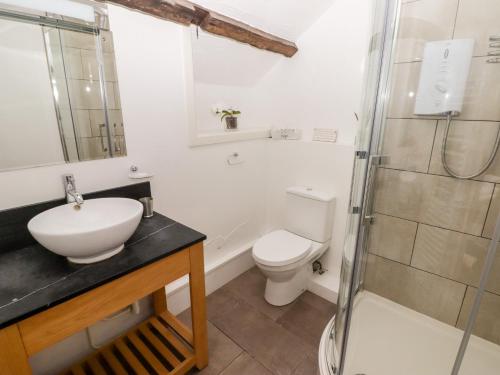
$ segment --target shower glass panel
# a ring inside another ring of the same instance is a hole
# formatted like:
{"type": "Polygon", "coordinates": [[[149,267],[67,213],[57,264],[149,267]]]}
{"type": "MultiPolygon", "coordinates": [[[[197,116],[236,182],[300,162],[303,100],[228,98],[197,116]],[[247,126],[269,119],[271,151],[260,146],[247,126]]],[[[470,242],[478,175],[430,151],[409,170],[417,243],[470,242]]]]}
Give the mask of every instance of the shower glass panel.
{"type": "Polygon", "coordinates": [[[365,72],[365,86],[363,102],[364,110],[360,117],[359,131],[356,141],[357,152],[355,156],[354,168],[350,195],[348,223],[345,238],[337,312],[335,323],[330,329],[335,331],[331,336],[335,339],[330,346],[325,348],[328,361],[327,369],[333,374],[338,370],[345,342],[347,338],[345,334],[349,317],[349,305],[352,301],[351,297],[358,287],[354,264],[361,261],[356,256],[356,247],[360,242],[356,240],[360,235],[360,212],[363,205],[366,173],[370,164],[369,152],[372,141],[372,132],[374,119],[376,115],[376,102],[381,76],[383,53],[385,42],[386,14],[389,10],[389,3],[385,1],[379,1],[373,5],[372,32],[369,47],[369,52],[365,72]]]}
{"type": "Polygon", "coordinates": [[[47,53],[53,91],[59,95],[55,98],[57,111],[67,153],[67,162],[101,159],[117,156],[122,156],[126,154],[123,132],[123,122],[121,113],[112,37],[110,31],[96,29],[92,32],[87,32],[50,27],[43,27],[43,32],[47,53]]]}
{"type": "Polygon", "coordinates": [[[498,298],[494,291],[499,279],[498,272],[499,259],[498,246],[500,239],[500,215],[497,215],[491,241],[486,252],[481,276],[477,287],[468,289],[463,304],[463,313],[456,324],[464,327],[465,333],[458,352],[452,375],[475,373],[490,373],[494,368],[498,369],[498,350],[499,344],[497,322],[499,309],[498,298]],[[477,337],[481,337],[486,340],[478,340],[477,337]]]}
{"type": "MultiPolygon", "coordinates": [[[[371,139],[359,145],[361,151],[367,151],[365,162],[356,162],[351,200],[353,206],[345,245],[338,314],[335,321],[332,362],[336,374],[397,375],[436,375],[451,374],[472,308],[500,208],[500,157],[498,151],[500,132],[500,3],[496,0],[378,0],[376,9],[385,9],[381,51],[382,57],[378,64],[372,61],[370,69],[377,71],[378,95],[366,99],[362,118],[371,118],[371,122],[361,124],[361,140],[366,134],[371,139]]],[[[486,283],[477,318],[472,320],[473,330],[462,362],[458,361],[456,368],[461,375],[499,374],[500,367],[500,254],[492,259],[492,271],[486,283]]],[[[373,84],[368,76],[366,90],[368,97],[373,84]]],[[[374,23],[374,36],[382,29],[374,23]]]]}

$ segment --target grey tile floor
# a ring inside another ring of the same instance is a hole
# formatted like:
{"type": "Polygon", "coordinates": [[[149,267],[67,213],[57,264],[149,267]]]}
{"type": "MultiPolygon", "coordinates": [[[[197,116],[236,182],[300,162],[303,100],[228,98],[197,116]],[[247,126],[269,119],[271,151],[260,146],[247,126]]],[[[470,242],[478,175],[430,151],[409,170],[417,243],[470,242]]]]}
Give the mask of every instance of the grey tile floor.
{"type": "MultiPolygon", "coordinates": [[[[200,372],[196,371],[192,374],[218,375],[318,375],[317,354],[320,337],[325,326],[337,310],[335,305],[309,292],[305,292],[295,301],[288,306],[278,307],[270,305],[264,300],[265,278],[257,268],[252,268],[212,294],[207,299],[209,350],[209,366],[200,372]]],[[[190,312],[186,310],[178,316],[186,323],[190,325],[190,312]]]]}

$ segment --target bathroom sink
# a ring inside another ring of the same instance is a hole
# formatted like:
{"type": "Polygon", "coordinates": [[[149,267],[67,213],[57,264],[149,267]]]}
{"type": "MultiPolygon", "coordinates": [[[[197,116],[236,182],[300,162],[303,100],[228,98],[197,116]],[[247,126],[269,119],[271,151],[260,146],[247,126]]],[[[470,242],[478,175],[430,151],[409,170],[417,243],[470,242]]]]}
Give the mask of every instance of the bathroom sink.
{"type": "Polygon", "coordinates": [[[120,252],[124,247],[125,241],[129,239],[136,229],[140,222],[143,210],[142,204],[135,200],[124,198],[102,198],[86,200],[81,206],[71,203],[56,207],[43,212],[32,218],[28,224],[28,228],[33,237],[43,246],[54,253],[65,256],[71,261],[77,263],[92,263],[106,259],[120,252]]]}

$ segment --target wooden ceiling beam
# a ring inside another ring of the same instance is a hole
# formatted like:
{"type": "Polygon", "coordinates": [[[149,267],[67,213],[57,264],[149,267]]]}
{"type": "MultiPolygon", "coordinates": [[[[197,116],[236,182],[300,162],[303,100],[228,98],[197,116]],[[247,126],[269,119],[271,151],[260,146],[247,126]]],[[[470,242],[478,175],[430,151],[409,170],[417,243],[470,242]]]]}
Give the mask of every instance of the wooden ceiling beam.
{"type": "Polygon", "coordinates": [[[186,0],[103,0],[109,3],[113,3],[170,21],[185,25],[193,24],[210,33],[235,40],[239,42],[251,45],[257,48],[281,54],[287,57],[291,57],[299,50],[294,43],[261,30],[226,16],[217,13],[197,5],[186,0]]]}
{"type": "Polygon", "coordinates": [[[193,19],[193,10],[179,5],[175,1],[159,0],[99,0],[116,4],[151,15],[155,16],[159,18],[178,23],[186,26],[191,24],[193,19]]]}
{"type": "Polygon", "coordinates": [[[204,30],[210,33],[233,39],[239,42],[249,44],[257,48],[281,54],[287,57],[292,57],[298,50],[297,46],[292,42],[286,40],[248,25],[244,23],[214,12],[210,11],[203,19],[199,25],[204,30]]]}

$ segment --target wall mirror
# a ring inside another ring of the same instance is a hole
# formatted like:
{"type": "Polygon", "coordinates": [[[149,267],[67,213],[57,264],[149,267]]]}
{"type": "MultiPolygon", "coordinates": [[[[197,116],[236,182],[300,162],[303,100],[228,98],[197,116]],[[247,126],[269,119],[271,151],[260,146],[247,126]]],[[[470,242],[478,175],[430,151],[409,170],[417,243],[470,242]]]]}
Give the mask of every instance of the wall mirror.
{"type": "Polygon", "coordinates": [[[67,0],[63,1],[42,0],[38,1],[16,0],[0,0],[0,80],[3,88],[0,92],[0,171],[39,166],[116,157],[126,155],[126,149],[115,61],[113,39],[108,20],[105,6],[67,0]]]}

